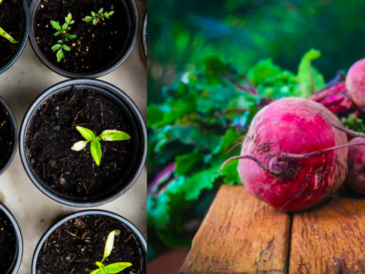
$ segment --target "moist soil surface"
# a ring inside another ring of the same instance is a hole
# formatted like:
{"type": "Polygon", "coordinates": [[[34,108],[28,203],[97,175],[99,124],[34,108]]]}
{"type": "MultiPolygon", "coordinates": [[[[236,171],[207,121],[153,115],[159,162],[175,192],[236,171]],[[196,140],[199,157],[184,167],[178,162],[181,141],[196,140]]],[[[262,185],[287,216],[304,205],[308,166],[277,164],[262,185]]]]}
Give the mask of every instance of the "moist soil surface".
{"type": "Polygon", "coordinates": [[[102,260],[104,252],[105,244],[108,234],[115,230],[119,230],[120,234],[115,237],[114,247],[112,253],[104,262],[105,265],[118,262],[128,262],[133,263],[131,267],[119,273],[138,274],[146,273],[146,269],[145,252],[142,244],[136,235],[125,225],[116,219],[107,216],[99,215],[86,215],[71,220],[63,224],[52,233],[45,242],[38,257],[37,264],[37,274],[60,274],[64,273],[85,274],[89,274],[96,269],[95,262],[102,260]]]}
{"type": "Polygon", "coordinates": [[[35,18],[35,36],[36,42],[44,55],[48,60],[58,67],[69,72],[80,73],[89,73],[101,70],[112,63],[121,51],[126,51],[132,34],[129,19],[131,15],[127,14],[127,9],[123,3],[125,0],[63,0],[42,0],[39,5],[35,18]],[[56,53],[51,49],[62,36],[53,36],[57,32],[50,23],[51,20],[58,21],[62,26],[65,22],[65,18],[70,12],[75,22],[71,27],[69,33],[77,36],[77,38],[65,43],[72,49],[68,52],[64,51],[65,57],[61,62],[57,62],[56,53]],[[91,16],[91,11],[96,13],[103,7],[105,12],[115,11],[115,12],[110,18],[99,22],[96,26],[91,22],[87,23],[81,20],[87,16],[91,16]]]}
{"type": "Polygon", "coordinates": [[[0,273],[6,274],[9,269],[12,265],[16,254],[16,246],[17,244],[15,231],[13,226],[11,222],[5,213],[0,209],[0,273]]]}
{"type": "Polygon", "coordinates": [[[134,155],[136,144],[133,134],[133,126],[125,109],[107,97],[92,90],[72,87],[51,97],[40,107],[30,122],[26,138],[26,151],[29,161],[34,169],[47,185],[57,192],[87,200],[93,195],[97,196],[123,184],[123,180],[128,176],[135,161],[134,155]],[[132,138],[126,141],[114,142],[101,142],[103,154],[100,166],[96,165],[90,151],[90,144],[81,152],[72,151],[71,148],[76,142],[85,140],[77,130],[75,126],[81,126],[92,130],[97,136],[105,130],[112,129],[128,132],[132,138]]]}
{"type": "Polygon", "coordinates": [[[1,105],[0,106],[0,159],[0,171],[3,169],[8,162],[11,156],[13,150],[15,137],[14,135],[14,131],[11,119],[7,110],[1,105]]]}
{"type": "Polygon", "coordinates": [[[14,56],[20,48],[22,39],[24,35],[25,27],[25,18],[23,9],[22,4],[20,0],[4,0],[0,5],[0,27],[13,37],[16,40],[20,42],[16,44],[11,43],[6,39],[0,35],[0,50],[1,54],[0,61],[0,68],[4,67],[14,56]]]}

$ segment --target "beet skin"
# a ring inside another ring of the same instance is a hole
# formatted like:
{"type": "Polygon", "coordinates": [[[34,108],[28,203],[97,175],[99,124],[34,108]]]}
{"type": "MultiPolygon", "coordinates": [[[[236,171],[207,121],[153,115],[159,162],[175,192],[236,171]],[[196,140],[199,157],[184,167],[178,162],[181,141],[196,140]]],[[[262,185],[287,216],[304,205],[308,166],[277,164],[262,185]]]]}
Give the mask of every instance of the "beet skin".
{"type": "Polygon", "coordinates": [[[287,211],[294,211],[307,209],[330,197],[338,190],[345,180],[347,173],[347,157],[348,151],[347,147],[331,151],[324,152],[315,156],[308,156],[309,153],[347,144],[347,138],[346,134],[334,128],[332,124],[341,126],[339,120],[327,109],[321,105],[308,99],[286,98],[274,102],[262,109],[254,118],[242,146],[241,157],[245,155],[255,159],[241,159],[239,163],[239,174],[246,189],[252,194],[276,208],[287,211]]]}
{"type": "MultiPolygon", "coordinates": [[[[348,158],[348,167],[349,171],[348,176],[346,180],[346,185],[355,191],[361,194],[365,195],[365,146],[353,146],[349,147],[348,158]]],[[[351,140],[349,144],[364,144],[365,138],[358,137],[351,140]]]]}
{"type": "Polygon", "coordinates": [[[361,108],[365,108],[365,59],[361,59],[352,65],[347,75],[346,80],[346,86],[351,97],[355,104],[361,108]]]}

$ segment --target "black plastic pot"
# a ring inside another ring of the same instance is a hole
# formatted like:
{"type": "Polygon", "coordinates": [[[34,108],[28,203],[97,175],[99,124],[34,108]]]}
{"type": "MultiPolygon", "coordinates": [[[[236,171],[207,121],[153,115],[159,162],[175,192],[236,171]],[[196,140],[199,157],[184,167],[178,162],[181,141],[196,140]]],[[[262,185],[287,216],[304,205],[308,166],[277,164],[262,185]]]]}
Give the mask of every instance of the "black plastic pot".
{"type": "Polygon", "coordinates": [[[147,66],[147,55],[148,51],[147,44],[147,12],[146,12],[144,17],[143,26],[142,24],[141,41],[141,49],[142,59],[145,65],[147,66]]]}
{"type": "Polygon", "coordinates": [[[8,105],[3,98],[0,97],[0,108],[3,108],[8,112],[10,120],[11,120],[13,131],[14,136],[13,147],[11,155],[7,163],[4,167],[4,168],[0,170],[0,176],[6,171],[11,164],[16,154],[18,142],[18,128],[16,119],[11,109],[8,105]]]}
{"type": "Polygon", "coordinates": [[[90,79],[94,78],[98,78],[107,74],[113,71],[119,67],[129,56],[133,50],[138,39],[138,34],[140,26],[140,20],[138,8],[136,4],[135,0],[124,0],[127,7],[132,18],[131,24],[134,28],[130,31],[134,34],[130,36],[129,45],[126,49],[121,51],[109,65],[97,71],[89,73],[75,73],[64,70],[58,67],[51,62],[44,56],[39,47],[36,41],[34,31],[35,18],[36,12],[41,0],[32,0],[30,7],[30,41],[33,49],[40,60],[49,68],[55,72],[59,74],[68,78],[86,78],[90,79]]]}
{"type": "Polygon", "coordinates": [[[65,205],[77,207],[90,207],[99,206],[111,202],[126,192],[134,183],[138,178],[144,166],[147,152],[147,132],[145,124],[141,115],[137,107],[134,103],[124,92],[112,85],[102,81],[96,80],[80,79],[67,81],[56,85],[48,89],[36,99],[27,112],[22,124],[20,132],[20,154],[23,165],[29,177],[36,187],[49,197],[56,201],[65,205]],[[26,135],[32,118],[42,104],[55,94],[66,91],[72,87],[88,88],[107,96],[127,111],[134,124],[134,134],[136,142],[139,147],[135,155],[135,164],[127,178],[117,188],[113,189],[106,193],[102,193],[89,197],[88,202],[83,199],[65,195],[58,192],[48,186],[43,180],[34,170],[29,161],[28,157],[25,152],[26,150],[26,143],[25,145],[26,135]]]}
{"type": "Polygon", "coordinates": [[[18,271],[20,267],[22,259],[23,253],[23,241],[21,231],[18,224],[16,220],[11,213],[5,206],[0,203],[0,211],[3,211],[7,216],[11,222],[14,228],[17,241],[16,255],[8,272],[4,273],[5,274],[16,274],[18,271]]]}
{"type": "Polygon", "coordinates": [[[16,54],[13,57],[4,67],[0,67],[0,74],[1,74],[7,70],[15,63],[22,53],[27,43],[28,38],[30,29],[30,17],[28,5],[28,1],[26,0],[22,0],[22,2],[25,18],[25,27],[23,39],[22,39],[20,47],[16,54]]]}
{"type": "MultiPolygon", "coordinates": [[[[110,217],[118,220],[128,227],[135,235],[139,239],[143,246],[144,250],[143,254],[147,254],[147,243],[142,234],[130,221],[116,214],[107,211],[97,210],[90,210],[86,211],[82,211],[71,215],[65,218],[57,223],[45,233],[39,242],[35,250],[32,262],[32,274],[37,274],[37,263],[39,254],[45,242],[52,233],[60,226],[66,222],[73,219],[81,216],[90,215],[101,215],[110,217]]],[[[147,255],[146,258],[147,261],[147,255]]],[[[147,273],[147,271],[144,272],[147,273]]]]}

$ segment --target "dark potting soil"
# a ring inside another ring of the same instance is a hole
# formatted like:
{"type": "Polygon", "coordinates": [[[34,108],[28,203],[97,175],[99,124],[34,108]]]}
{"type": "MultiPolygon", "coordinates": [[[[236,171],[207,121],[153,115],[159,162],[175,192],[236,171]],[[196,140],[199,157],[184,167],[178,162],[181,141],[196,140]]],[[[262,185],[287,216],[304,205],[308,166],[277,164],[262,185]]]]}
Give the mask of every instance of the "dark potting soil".
{"type": "Polygon", "coordinates": [[[105,244],[108,234],[115,230],[119,230],[120,234],[115,237],[114,247],[112,253],[104,262],[105,265],[118,262],[128,262],[133,263],[131,267],[119,273],[136,274],[141,274],[146,273],[146,267],[145,252],[142,244],[135,234],[125,225],[116,219],[107,216],[99,215],[86,215],[71,220],[65,223],[55,230],[48,238],[42,248],[38,257],[37,264],[37,274],[60,274],[64,273],[83,274],[89,274],[98,267],[94,263],[102,260],[104,252],[105,244]]]}
{"type": "Polygon", "coordinates": [[[82,73],[95,72],[102,69],[106,66],[113,62],[120,52],[126,50],[132,33],[130,23],[131,16],[127,11],[124,0],[80,0],[76,1],[72,0],[42,0],[39,4],[35,19],[35,39],[41,51],[48,60],[58,67],[69,72],[82,73]],[[65,51],[65,58],[59,63],[57,62],[56,53],[51,50],[52,46],[56,44],[60,36],[54,37],[56,31],[50,23],[51,20],[58,21],[61,25],[65,23],[65,18],[70,12],[75,22],[71,27],[70,34],[77,35],[77,38],[66,43],[71,49],[70,53],[65,51]],[[82,21],[86,16],[90,16],[92,11],[97,12],[103,7],[105,12],[115,11],[115,12],[110,18],[95,25],[82,21]]]}
{"type": "Polygon", "coordinates": [[[6,65],[14,56],[20,48],[22,39],[24,35],[25,25],[25,18],[23,9],[22,4],[20,0],[4,0],[0,5],[0,27],[13,37],[16,40],[20,42],[16,44],[11,43],[6,39],[0,35],[0,50],[1,54],[0,63],[0,68],[6,65]]]}
{"type": "Polygon", "coordinates": [[[45,183],[58,192],[75,197],[80,197],[84,200],[88,200],[90,196],[102,194],[113,188],[121,185],[124,179],[129,173],[134,163],[133,156],[136,144],[133,134],[133,127],[126,110],[104,95],[88,89],[73,88],[54,95],[41,106],[30,122],[26,138],[26,148],[29,160],[35,170],[45,183]],[[97,136],[107,129],[121,130],[130,134],[132,138],[126,141],[114,142],[101,142],[103,154],[100,166],[97,166],[92,158],[89,145],[82,151],[77,152],[71,150],[73,144],[84,139],[77,130],[75,126],[81,126],[92,130],[97,136]]]}
{"type": "Polygon", "coordinates": [[[7,110],[0,105],[0,171],[3,169],[8,162],[11,156],[13,150],[15,137],[14,135],[14,131],[11,119],[7,110]]]}
{"type": "Polygon", "coordinates": [[[13,261],[16,255],[17,244],[15,231],[13,226],[11,222],[5,213],[0,209],[0,273],[5,273],[9,270],[13,263],[13,261]]]}

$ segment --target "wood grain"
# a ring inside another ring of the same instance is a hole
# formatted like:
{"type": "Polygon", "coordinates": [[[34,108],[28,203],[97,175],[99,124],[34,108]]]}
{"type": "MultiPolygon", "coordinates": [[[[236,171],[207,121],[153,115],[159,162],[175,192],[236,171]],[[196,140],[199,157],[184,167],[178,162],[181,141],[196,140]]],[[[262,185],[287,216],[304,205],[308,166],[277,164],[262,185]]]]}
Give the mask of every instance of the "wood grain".
{"type": "Polygon", "coordinates": [[[246,273],[286,273],[288,262],[289,237],[291,221],[289,215],[278,211],[274,209],[248,194],[242,186],[231,187],[223,186],[220,190],[210,210],[193,242],[191,251],[179,273],[213,273],[217,274],[246,273]]]}
{"type": "Polygon", "coordinates": [[[289,273],[365,273],[365,199],[345,198],[334,199],[327,205],[308,212],[296,214],[293,221],[289,273]]]}

